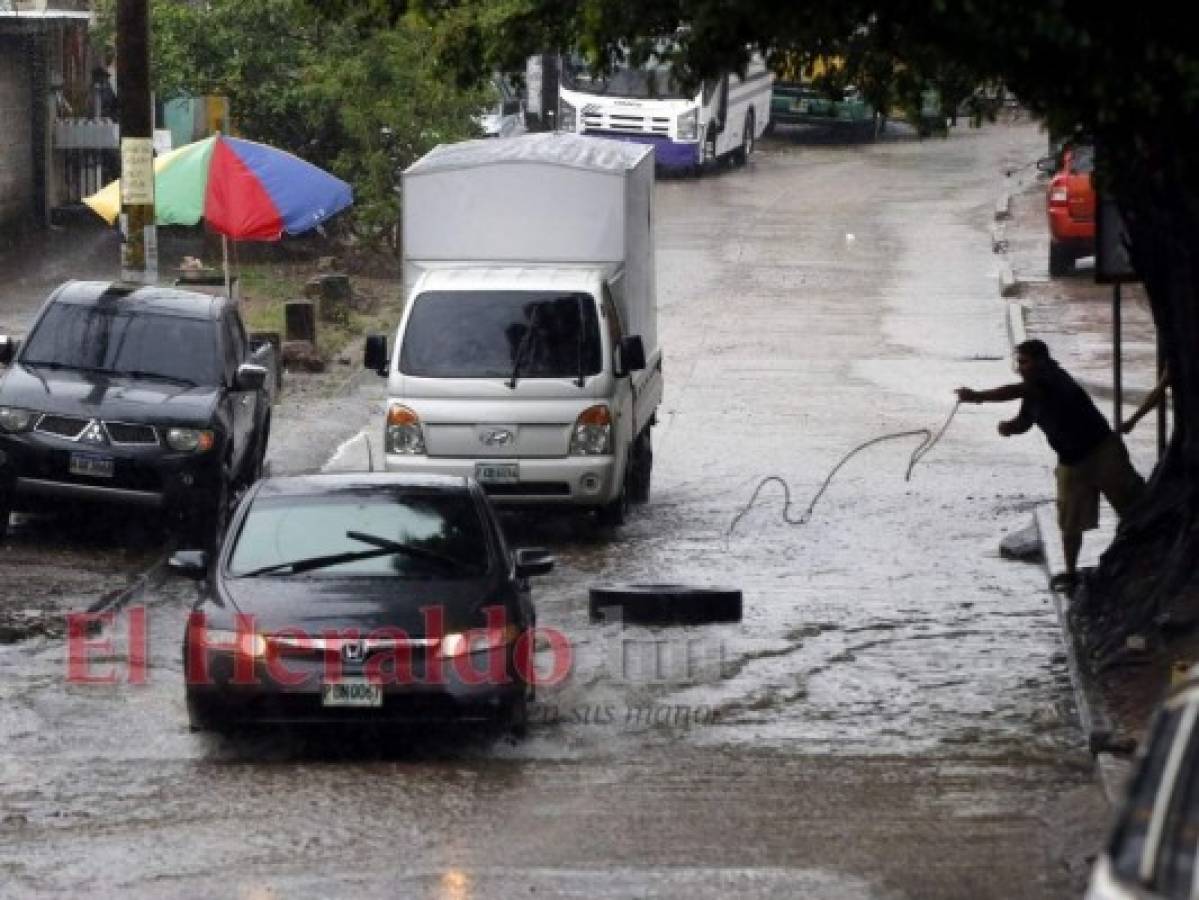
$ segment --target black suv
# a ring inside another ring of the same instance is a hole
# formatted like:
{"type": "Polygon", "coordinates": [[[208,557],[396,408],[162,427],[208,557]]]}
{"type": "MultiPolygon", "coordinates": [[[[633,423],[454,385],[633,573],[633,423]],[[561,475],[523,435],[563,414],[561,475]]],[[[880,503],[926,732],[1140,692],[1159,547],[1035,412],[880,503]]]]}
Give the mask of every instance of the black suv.
{"type": "Polygon", "coordinates": [[[258,478],[267,447],[276,364],[270,343],[252,348],[235,304],[226,298],[176,289],[71,281],[57,289],[45,303],[24,343],[0,336],[0,365],[8,367],[0,377],[0,538],[5,534],[11,510],[62,509],[81,501],[162,509],[192,537],[211,544],[223,529],[233,492],[258,478]]]}

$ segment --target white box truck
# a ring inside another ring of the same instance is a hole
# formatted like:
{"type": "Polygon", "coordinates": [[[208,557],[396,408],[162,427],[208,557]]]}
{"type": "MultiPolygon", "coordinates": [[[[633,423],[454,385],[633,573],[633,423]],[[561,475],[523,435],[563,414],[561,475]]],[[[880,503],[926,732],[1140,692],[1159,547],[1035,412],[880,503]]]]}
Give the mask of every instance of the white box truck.
{"type": "Polygon", "coordinates": [[[648,147],[562,134],[535,134],[497,141],[473,141],[437,147],[403,173],[403,245],[406,306],[390,354],[384,335],[367,339],[366,365],[389,379],[384,440],[386,467],[389,471],[444,473],[475,477],[499,504],[560,505],[595,510],[606,525],[622,524],[630,503],[648,500],[652,463],[650,431],[663,393],[662,353],[657,341],[653,230],[654,158],[648,147]]]}

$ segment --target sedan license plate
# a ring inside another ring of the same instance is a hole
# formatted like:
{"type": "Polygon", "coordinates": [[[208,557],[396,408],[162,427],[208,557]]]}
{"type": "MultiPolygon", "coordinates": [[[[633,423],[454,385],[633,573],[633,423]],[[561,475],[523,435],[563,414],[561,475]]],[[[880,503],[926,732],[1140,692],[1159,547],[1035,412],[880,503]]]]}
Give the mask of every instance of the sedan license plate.
{"type": "Polygon", "coordinates": [[[475,479],[482,484],[513,484],[519,482],[519,463],[475,463],[475,479]]]}
{"type": "Polygon", "coordinates": [[[338,682],[322,684],[322,707],[358,707],[377,708],[382,706],[383,696],[381,685],[370,683],[364,680],[360,681],[343,680],[338,682]]]}
{"type": "Polygon", "coordinates": [[[112,478],[114,474],[114,461],[112,457],[91,455],[78,453],[71,453],[69,463],[69,474],[92,477],[112,478]]]}

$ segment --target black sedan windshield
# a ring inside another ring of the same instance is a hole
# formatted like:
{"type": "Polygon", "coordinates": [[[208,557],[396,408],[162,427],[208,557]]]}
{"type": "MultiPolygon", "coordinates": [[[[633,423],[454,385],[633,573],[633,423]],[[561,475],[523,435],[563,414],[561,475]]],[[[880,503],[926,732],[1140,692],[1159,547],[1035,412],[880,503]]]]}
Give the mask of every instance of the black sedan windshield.
{"type": "Polygon", "coordinates": [[[489,557],[484,525],[472,498],[466,492],[397,492],[374,490],[318,495],[280,496],[255,499],[236,540],[229,564],[230,575],[311,573],[316,576],[436,577],[477,577],[486,573],[489,557]]]}
{"type": "Polygon", "coordinates": [[[115,306],[86,306],[56,303],[47,310],[28,340],[20,361],[29,365],[44,365],[122,374],[135,373],[142,377],[158,377],[208,385],[219,383],[215,321],[151,313],[139,311],[135,314],[115,306]]]}
{"type": "Polygon", "coordinates": [[[418,295],[406,329],[399,367],[404,374],[428,377],[510,377],[517,367],[521,378],[555,377],[570,378],[599,373],[602,365],[595,301],[589,294],[546,291],[433,291],[418,295]]]}

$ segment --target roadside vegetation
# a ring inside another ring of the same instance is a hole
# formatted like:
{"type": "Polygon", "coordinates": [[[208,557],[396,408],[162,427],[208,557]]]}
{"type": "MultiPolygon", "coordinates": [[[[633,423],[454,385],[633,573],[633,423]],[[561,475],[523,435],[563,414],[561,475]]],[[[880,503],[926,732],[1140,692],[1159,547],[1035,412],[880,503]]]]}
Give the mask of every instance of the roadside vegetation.
{"type": "MultiPolygon", "coordinates": [[[[322,321],[319,325],[319,353],[328,362],[335,362],[346,353],[355,340],[365,333],[390,330],[397,324],[404,305],[402,296],[393,277],[356,273],[353,278],[353,287],[360,308],[347,310],[343,320],[335,322],[322,321]]],[[[283,333],[284,327],[284,304],[288,301],[304,297],[304,285],[316,271],[316,265],[308,262],[255,262],[240,265],[241,312],[248,330],[283,333]]]]}

